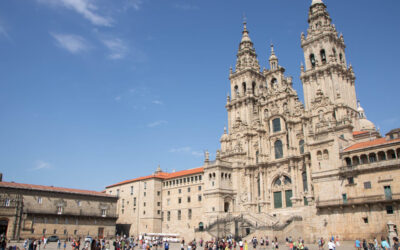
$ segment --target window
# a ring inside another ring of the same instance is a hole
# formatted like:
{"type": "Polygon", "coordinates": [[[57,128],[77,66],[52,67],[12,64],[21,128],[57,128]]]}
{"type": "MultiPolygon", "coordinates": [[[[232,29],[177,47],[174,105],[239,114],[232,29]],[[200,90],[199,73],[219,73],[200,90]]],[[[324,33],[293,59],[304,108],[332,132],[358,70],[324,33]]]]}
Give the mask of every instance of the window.
{"type": "Polygon", "coordinates": [[[363,219],[364,223],[368,224],[368,217],[363,217],[363,219]]]}
{"type": "Polygon", "coordinates": [[[77,200],[77,205],[80,207],[82,204],[83,203],[79,200],[78,202],[77,200]]]}
{"type": "Polygon", "coordinates": [[[144,201],[143,206],[146,207],[146,202],[145,203],[144,201]]]}
{"type": "Polygon", "coordinates": [[[371,189],[371,183],[369,180],[368,182],[364,182],[364,189],[371,189]]]}
{"type": "Polygon", "coordinates": [[[74,231],[74,235],[77,235],[77,232],[79,231],[75,230],[74,231]]]}
{"type": "Polygon", "coordinates": [[[147,183],[145,181],[144,183],[144,189],[148,188],[147,187],[147,183]]]}
{"type": "Polygon", "coordinates": [[[65,224],[68,224],[68,218],[65,218],[65,224]]]}
{"type": "Polygon", "coordinates": [[[347,194],[345,193],[343,194],[342,195],[342,199],[344,204],[347,204],[347,194]]]}
{"type": "Polygon", "coordinates": [[[384,189],[385,197],[387,200],[391,200],[392,198],[391,186],[384,186],[384,189]]]}
{"type": "Polygon", "coordinates": [[[160,206],[161,204],[161,202],[157,202],[157,206],[160,206]]]}
{"type": "Polygon", "coordinates": [[[65,228],[63,234],[66,235],[67,235],[67,230],[65,228]]]}
{"type": "Polygon", "coordinates": [[[310,54],[310,61],[312,68],[314,68],[316,64],[315,58],[314,54],[310,54]]]}
{"type": "Polygon", "coordinates": [[[133,204],[134,202],[133,206],[136,206],[136,197],[134,197],[133,204]]]}
{"type": "Polygon", "coordinates": [[[79,225],[79,220],[77,218],[75,221],[75,225],[79,225]]]}
{"type": "Polygon", "coordinates": [[[274,143],[275,151],[275,158],[278,159],[282,158],[283,156],[283,150],[282,141],[278,140],[274,143]]]}
{"type": "Polygon", "coordinates": [[[131,190],[130,194],[133,195],[133,193],[134,187],[132,186],[130,188],[131,190]]]}
{"type": "Polygon", "coordinates": [[[192,209],[188,209],[188,219],[192,219],[192,209]]]}
{"type": "Polygon", "coordinates": [[[326,54],[324,49],[323,48],[320,52],[320,55],[322,63],[325,64],[326,62],[326,54]]]}
{"type": "Polygon", "coordinates": [[[387,214],[393,214],[393,206],[389,205],[387,207],[386,205],[386,210],[387,214]]]}
{"type": "Polygon", "coordinates": [[[259,162],[259,151],[256,151],[256,164],[260,163],[259,162]]]}
{"type": "Polygon", "coordinates": [[[157,210],[157,214],[160,215],[161,213],[161,211],[159,210],[157,210]]]}
{"type": "Polygon", "coordinates": [[[144,210],[143,213],[144,216],[146,214],[146,210],[144,210]]]}
{"type": "Polygon", "coordinates": [[[42,204],[42,197],[38,197],[38,201],[37,199],[38,204],[42,204]]]}
{"type": "Polygon", "coordinates": [[[59,223],[59,219],[57,218],[55,218],[55,224],[58,224],[59,223]]]}
{"type": "Polygon", "coordinates": [[[273,193],[274,199],[274,208],[282,208],[282,195],[281,191],[277,191],[279,192],[275,192],[273,193]]]}
{"type": "Polygon", "coordinates": [[[202,176],[200,174],[199,179],[200,182],[202,180],[202,176]]]}
{"type": "Polygon", "coordinates": [[[246,94],[246,84],[244,81],[242,84],[243,90],[243,94],[246,94]]]}
{"type": "Polygon", "coordinates": [[[305,171],[303,172],[302,173],[303,187],[303,191],[306,192],[308,191],[307,174],[307,172],[305,171]]]}
{"type": "Polygon", "coordinates": [[[239,92],[238,87],[236,84],[234,88],[235,96],[238,97],[239,97],[239,92]]]}
{"type": "Polygon", "coordinates": [[[200,185],[199,187],[198,185],[198,189],[200,192],[202,187],[200,185]]]}
{"type": "Polygon", "coordinates": [[[343,61],[343,56],[341,52],[339,55],[340,62],[342,63],[343,61]]]}
{"type": "Polygon", "coordinates": [[[53,232],[53,234],[57,234],[57,229],[54,229],[53,232]]]}
{"type": "Polygon", "coordinates": [[[63,207],[62,206],[58,206],[57,209],[57,214],[62,214],[63,212],[63,207]]]}
{"type": "Polygon", "coordinates": [[[280,118],[276,118],[272,120],[273,130],[273,132],[277,132],[281,131],[281,127],[280,118]]]}
{"type": "Polygon", "coordinates": [[[300,140],[299,143],[299,148],[300,154],[304,154],[304,140],[300,140]]]}
{"type": "Polygon", "coordinates": [[[167,199],[167,205],[170,205],[170,199],[167,199]]]}
{"type": "Polygon", "coordinates": [[[47,224],[48,222],[48,220],[45,216],[44,221],[44,223],[47,224]]]}
{"type": "Polygon", "coordinates": [[[170,217],[171,213],[169,210],[167,213],[167,221],[170,221],[170,217]]]}
{"type": "Polygon", "coordinates": [[[178,189],[178,193],[182,193],[182,190],[180,189],[178,189]]]}
{"type": "Polygon", "coordinates": [[[8,198],[6,198],[4,203],[6,207],[9,207],[10,205],[10,199],[8,198]]]}
{"type": "Polygon", "coordinates": [[[178,220],[181,220],[181,210],[178,210],[178,220]]]}
{"type": "Polygon", "coordinates": [[[118,198],[120,194],[120,190],[118,189],[117,189],[117,196],[118,198]]]}
{"type": "Polygon", "coordinates": [[[190,187],[188,187],[188,192],[190,192],[190,187]]]}
{"type": "Polygon", "coordinates": [[[146,196],[146,192],[145,191],[143,196],[145,197],[146,196]]]}
{"type": "Polygon", "coordinates": [[[202,201],[202,196],[200,195],[198,195],[198,201],[202,201]]]}
{"type": "Polygon", "coordinates": [[[124,214],[124,209],[123,210],[122,208],[121,213],[124,214]]]}
{"type": "Polygon", "coordinates": [[[215,211],[215,207],[212,207],[212,211],[214,212],[215,211]]]}
{"type": "Polygon", "coordinates": [[[123,200],[122,198],[122,208],[124,208],[125,202],[124,198],[123,200]]]}
{"type": "Polygon", "coordinates": [[[160,196],[161,192],[159,191],[157,191],[157,196],[160,196]]]}
{"type": "Polygon", "coordinates": [[[191,196],[187,197],[187,202],[190,203],[191,201],[191,197],[189,197],[191,196]]]}
{"type": "Polygon", "coordinates": [[[168,190],[167,195],[170,195],[170,191],[169,192],[168,190]]]}
{"type": "Polygon", "coordinates": [[[354,183],[354,178],[353,177],[349,177],[347,178],[348,182],[349,185],[353,185],[354,183]]]}
{"type": "Polygon", "coordinates": [[[181,202],[181,198],[178,198],[178,202],[180,205],[181,202]]]}

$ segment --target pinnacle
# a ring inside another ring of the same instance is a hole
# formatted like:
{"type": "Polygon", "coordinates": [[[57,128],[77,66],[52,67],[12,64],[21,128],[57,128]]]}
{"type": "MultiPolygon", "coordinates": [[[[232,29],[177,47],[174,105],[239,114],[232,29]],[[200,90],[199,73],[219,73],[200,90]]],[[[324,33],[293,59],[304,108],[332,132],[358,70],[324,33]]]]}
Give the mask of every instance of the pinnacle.
{"type": "Polygon", "coordinates": [[[315,4],[324,4],[322,0],[312,0],[311,6],[313,6],[315,4]]]}

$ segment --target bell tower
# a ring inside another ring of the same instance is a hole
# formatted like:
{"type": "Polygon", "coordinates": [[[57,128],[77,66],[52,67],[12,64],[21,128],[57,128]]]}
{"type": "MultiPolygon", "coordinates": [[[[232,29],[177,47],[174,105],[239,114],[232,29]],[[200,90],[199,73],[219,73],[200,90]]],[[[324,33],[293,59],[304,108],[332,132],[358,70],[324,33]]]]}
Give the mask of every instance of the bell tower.
{"type": "Polygon", "coordinates": [[[345,54],[345,45],[343,35],[338,35],[335,27],[325,5],[322,0],[313,0],[309,10],[307,35],[301,34],[301,46],[304,52],[305,68],[302,65],[300,78],[302,79],[306,111],[310,110],[312,104],[318,93],[328,97],[330,102],[336,106],[340,106],[348,108],[354,111],[357,109],[357,101],[355,89],[355,76],[351,65],[348,67],[345,54]]]}
{"type": "Polygon", "coordinates": [[[231,95],[227,97],[227,102],[226,106],[228,113],[228,125],[229,131],[233,131],[232,128],[240,125],[249,126],[257,116],[255,112],[257,101],[256,97],[258,96],[260,88],[263,84],[265,79],[263,75],[260,71],[260,67],[256,52],[253,46],[253,42],[250,39],[246,21],[243,21],[243,27],[242,36],[237,55],[236,66],[234,70],[231,67],[229,76],[231,91],[231,95]]]}

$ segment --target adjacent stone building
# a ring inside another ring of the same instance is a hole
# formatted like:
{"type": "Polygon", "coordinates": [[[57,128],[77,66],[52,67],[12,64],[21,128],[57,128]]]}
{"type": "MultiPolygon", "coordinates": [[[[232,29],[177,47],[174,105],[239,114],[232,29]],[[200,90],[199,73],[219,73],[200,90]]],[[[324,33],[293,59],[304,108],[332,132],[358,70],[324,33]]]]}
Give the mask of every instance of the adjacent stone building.
{"type": "Polygon", "coordinates": [[[272,45],[268,68],[262,71],[245,22],[237,55],[236,67],[229,70],[230,92],[226,100],[228,123],[220,140],[221,146],[214,161],[210,161],[207,152],[204,165],[199,168],[170,173],[163,172],[159,169],[152,175],[122,182],[106,187],[107,193],[119,196],[117,212],[118,216],[117,224],[124,225],[125,234],[153,233],[178,234],[186,239],[199,238],[207,239],[229,235],[242,236],[276,236],[281,239],[289,235],[313,241],[322,236],[338,235],[343,240],[377,237],[396,233],[396,227],[400,222],[399,204],[400,200],[400,144],[399,129],[393,130],[383,137],[367,117],[356,97],[355,74],[351,65],[347,63],[343,34],[339,35],[322,0],[313,0],[309,10],[307,35],[301,33],[300,42],[304,55],[305,65],[301,66],[300,73],[304,94],[304,104],[299,100],[298,95],[292,86],[292,78],[284,75],[285,69],[281,66],[272,45]]]}
{"type": "Polygon", "coordinates": [[[4,234],[10,239],[40,238],[43,236],[58,235],[61,240],[69,237],[76,238],[83,238],[88,235],[95,237],[113,237],[115,234],[115,228],[117,216],[116,209],[117,197],[100,192],[56,187],[26,184],[10,182],[0,182],[0,234],[4,234]]]}

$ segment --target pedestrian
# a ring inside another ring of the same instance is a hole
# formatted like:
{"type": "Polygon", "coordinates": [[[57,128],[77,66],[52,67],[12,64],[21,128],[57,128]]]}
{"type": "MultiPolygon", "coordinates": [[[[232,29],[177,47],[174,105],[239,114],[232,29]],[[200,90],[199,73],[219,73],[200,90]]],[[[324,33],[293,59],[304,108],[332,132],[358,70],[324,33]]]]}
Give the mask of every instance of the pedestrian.
{"type": "Polygon", "coordinates": [[[64,242],[64,250],[66,250],[67,241],[65,239],[64,242]]]}
{"type": "Polygon", "coordinates": [[[328,248],[329,250],[333,250],[337,247],[336,246],[333,240],[332,241],[332,237],[328,243],[328,248]]]}
{"type": "Polygon", "coordinates": [[[393,249],[395,250],[399,250],[400,247],[399,240],[397,237],[393,237],[393,249]]]}
{"type": "Polygon", "coordinates": [[[381,246],[382,250],[389,250],[390,248],[390,247],[387,241],[386,242],[386,238],[382,236],[381,239],[381,246]]]}
{"type": "Polygon", "coordinates": [[[169,250],[169,245],[168,241],[165,241],[164,245],[164,249],[167,250],[169,250]]]}

